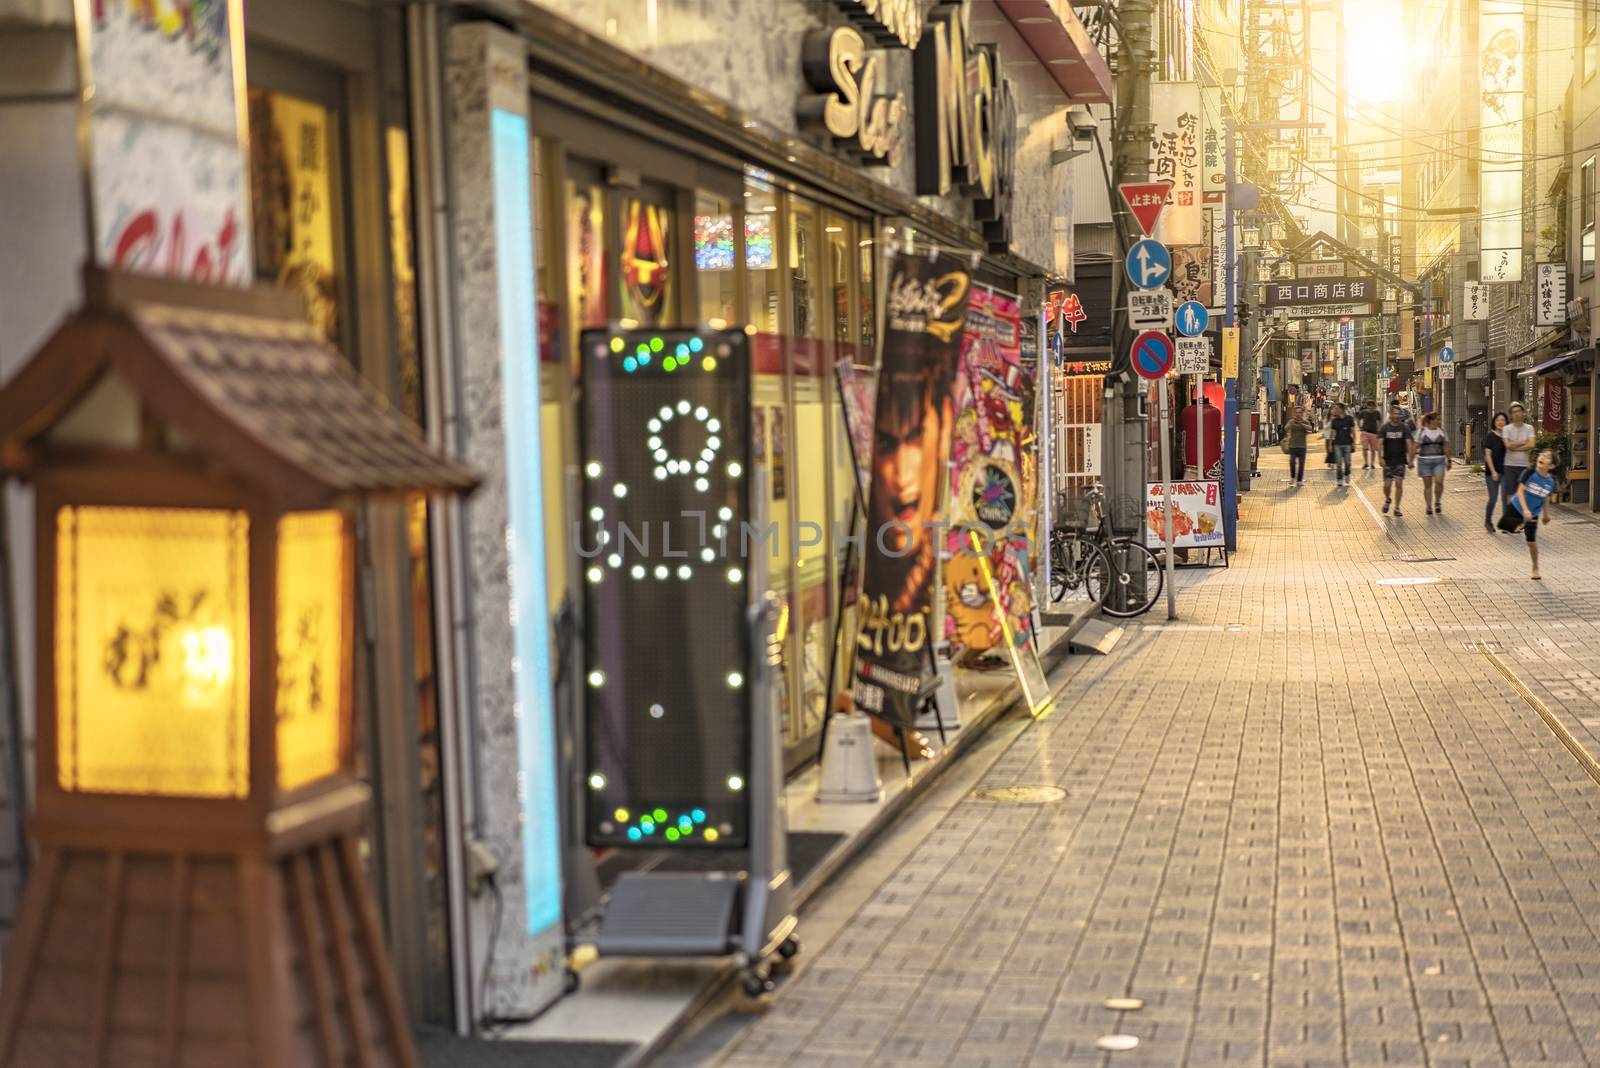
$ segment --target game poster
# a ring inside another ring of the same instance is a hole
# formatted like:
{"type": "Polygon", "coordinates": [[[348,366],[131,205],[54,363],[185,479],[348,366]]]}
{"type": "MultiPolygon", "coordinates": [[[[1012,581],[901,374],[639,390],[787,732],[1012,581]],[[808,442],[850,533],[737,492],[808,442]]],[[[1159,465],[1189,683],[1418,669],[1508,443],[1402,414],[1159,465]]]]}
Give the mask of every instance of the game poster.
{"type": "Polygon", "coordinates": [[[955,648],[981,652],[1002,646],[1006,638],[971,537],[976,531],[1014,641],[1022,642],[1031,635],[1031,548],[1037,493],[1037,451],[1034,444],[1035,360],[1024,361],[1020,304],[1014,296],[982,289],[972,294],[955,393],[956,420],[951,453],[948,558],[945,564],[946,636],[955,648]]]}
{"type": "Polygon", "coordinates": [[[955,410],[952,397],[972,284],[965,258],[939,253],[893,256],[888,262],[882,366],[876,391],[866,537],[854,699],[856,707],[907,727],[915,721],[917,696],[933,670],[930,628],[938,525],[942,520],[942,494],[955,410]]]}

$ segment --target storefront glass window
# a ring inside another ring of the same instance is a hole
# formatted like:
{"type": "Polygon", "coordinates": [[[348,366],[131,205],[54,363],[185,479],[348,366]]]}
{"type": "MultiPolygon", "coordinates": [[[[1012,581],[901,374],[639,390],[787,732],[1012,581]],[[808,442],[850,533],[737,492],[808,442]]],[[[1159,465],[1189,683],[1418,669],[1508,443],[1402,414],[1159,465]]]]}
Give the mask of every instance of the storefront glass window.
{"type": "Polygon", "coordinates": [[[694,249],[699,291],[699,318],[714,325],[735,323],[737,319],[735,258],[736,254],[735,219],[731,206],[726,199],[702,192],[697,196],[694,220],[694,249]]]}
{"type": "Polygon", "coordinates": [[[258,280],[299,292],[305,303],[307,317],[330,343],[340,347],[342,327],[335,193],[337,134],[333,112],[324,106],[281,92],[253,87],[248,90],[254,253],[258,280]]]}
{"type": "Polygon", "coordinates": [[[631,194],[624,198],[621,219],[621,251],[619,259],[623,318],[635,319],[642,327],[667,323],[672,317],[674,270],[671,253],[671,208],[631,194]]]}
{"type": "Polygon", "coordinates": [[[778,282],[778,261],[776,243],[777,194],[769,184],[754,178],[746,183],[744,232],[745,242],[745,262],[751,324],[761,333],[775,336],[781,333],[778,282]]]}
{"type": "Polygon", "coordinates": [[[857,298],[859,314],[860,345],[856,362],[869,366],[876,366],[876,300],[874,283],[877,248],[871,223],[863,223],[859,228],[860,236],[858,240],[860,273],[857,298]]]}

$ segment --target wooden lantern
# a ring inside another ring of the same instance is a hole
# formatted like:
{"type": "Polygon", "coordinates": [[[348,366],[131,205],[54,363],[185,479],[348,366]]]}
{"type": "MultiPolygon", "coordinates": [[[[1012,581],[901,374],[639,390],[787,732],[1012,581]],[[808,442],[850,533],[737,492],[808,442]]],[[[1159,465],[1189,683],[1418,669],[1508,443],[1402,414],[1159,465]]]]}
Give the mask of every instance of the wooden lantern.
{"type": "Polygon", "coordinates": [[[0,985],[0,1066],[413,1065],[416,1058],[357,847],[370,793],[352,767],[353,505],[366,494],[470,490],[475,477],[432,453],[410,424],[388,410],[298,315],[293,299],[274,291],[232,290],[88,271],[85,303],[0,392],[0,465],[35,485],[37,608],[37,801],[32,827],[38,853],[0,985]]]}

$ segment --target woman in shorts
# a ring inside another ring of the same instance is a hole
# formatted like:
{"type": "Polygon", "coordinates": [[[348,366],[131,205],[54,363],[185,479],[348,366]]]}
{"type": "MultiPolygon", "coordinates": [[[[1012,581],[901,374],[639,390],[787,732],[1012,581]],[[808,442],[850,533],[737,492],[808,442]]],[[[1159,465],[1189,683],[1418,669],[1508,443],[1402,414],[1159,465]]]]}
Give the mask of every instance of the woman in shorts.
{"type": "Polygon", "coordinates": [[[1442,495],[1448,464],[1448,439],[1441,427],[1438,412],[1429,412],[1423,416],[1423,426],[1416,434],[1417,452],[1416,468],[1422,481],[1427,515],[1442,513],[1442,495]]]}
{"type": "Polygon", "coordinates": [[[1508,533],[1523,532],[1529,550],[1532,580],[1541,580],[1536,540],[1538,526],[1549,522],[1556,489],[1554,451],[1547,448],[1539,451],[1534,457],[1533,465],[1525,470],[1509,500],[1499,522],[1499,528],[1508,533]]]}

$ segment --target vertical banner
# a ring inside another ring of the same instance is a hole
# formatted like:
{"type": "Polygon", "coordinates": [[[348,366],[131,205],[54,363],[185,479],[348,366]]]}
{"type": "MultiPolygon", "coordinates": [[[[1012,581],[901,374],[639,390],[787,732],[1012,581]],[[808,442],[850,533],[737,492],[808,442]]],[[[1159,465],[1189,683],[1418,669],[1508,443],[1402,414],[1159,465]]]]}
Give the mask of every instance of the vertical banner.
{"type": "Polygon", "coordinates": [[[1013,296],[980,289],[971,295],[954,393],[955,426],[950,461],[949,529],[945,547],[950,555],[944,566],[946,607],[945,636],[960,648],[981,652],[998,646],[1008,634],[1023,642],[1031,632],[1028,553],[1037,495],[1037,452],[1032,446],[1034,390],[1032,368],[1022,365],[1020,302],[1013,296]],[[999,594],[998,609],[982,578],[986,563],[999,594]],[[978,533],[982,553],[972,550],[972,533],[978,533]]]}
{"type": "Polygon", "coordinates": [[[1222,88],[1217,86],[1202,87],[1202,196],[1211,281],[1208,307],[1222,307],[1225,303],[1226,261],[1226,226],[1227,222],[1225,152],[1226,123],[1222,88]]]}
{"type": "Polygon", "coordinates": [[[934,255],[889,255],[882,362],[876,396],[863,591],[864,608],[857,638],[857,674],[853,695],[857,707],[904,726],[915,722],[917,694],[933,669],[930,627],[942,485],[947,466],[954,416],[953,393],[972,282],[967,265],[955,256],[939,252],[934,255]]]}
{"type": "Polygon", "coordinates": [[[1521,281],[1522,271],[1523,69],[1523,0],[1482,0],[1479,17],[1480,65],[1479,99],[1481,148],[1480,183],[1480,279],[1486,282],[1521,281]]]}
{"type": "Polygon", "coordinates": [[[1564,326],[1567,321],[1566,307],[1567,303],[1567,276],[1565,263],[1541,263],[1536,266],[1536,281],[1534,299],[1535,327],[1564,326]]]}
{"type": "Polygon", "coordinates": [[[112,3],[86,0],[77,4],[84,70],[80,71],[88,131],[88,193],[93,215],[93,257],[99,266],[200,281],[244,285],[252,282],[251,223],[243,136],[243,24],[238,0],[201,4],[112,3]]]}
{"type": "Polygon", "coordinates": [[[1170,248],[1203,244],[1200,88],[1198,82],[1153,82],[1150,87],[1153,124],[1150,181],[1170,180],[1173,185],[1155,231],[1155,238],[1170,248]]]}

